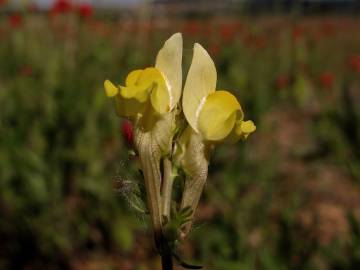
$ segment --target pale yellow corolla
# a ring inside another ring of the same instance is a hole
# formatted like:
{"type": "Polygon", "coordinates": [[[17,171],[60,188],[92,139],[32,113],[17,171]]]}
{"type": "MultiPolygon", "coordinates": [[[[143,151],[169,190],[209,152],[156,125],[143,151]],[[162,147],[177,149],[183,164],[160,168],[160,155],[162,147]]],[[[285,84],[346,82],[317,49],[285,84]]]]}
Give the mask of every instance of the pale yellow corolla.
{"type": "Polygon", "coordinates": [[[246,139],[248,135],[256,130],[256,127],[252,121],[244,121],[244,114],[240,104],[236,97],[228,91],[220,90],[216,91],[216,85],[217,75],[215,66],[213,61],[205,49],[199,44],[195,43],[194,48],[193,58],[185,84],[183,93],[182,104],[184,114],[189,124],[195,132],[199,134],[207,141],[215,141],[228,140],[235,141],[239,139],[246,139]]]}
{"type": "Polygon", "coordinates": [[[120,117],[134,117],[145,112],[144,111],[151,105],[152,110],[156,113],[161,115],[170,111],[175,107],[179,100],[181,95],[182,71],[181,67],[182,51],[182,37],[180,33],[176,33],[167,40],[162,48],[159,52],[156,59],[155,67],[151,67],[135,70],[129,73],[125,81],[125,86],[116,86],[108,80],[104,81],[104,86],[107,96],[115,98],[116,109],[117,113],[120,117]]]}

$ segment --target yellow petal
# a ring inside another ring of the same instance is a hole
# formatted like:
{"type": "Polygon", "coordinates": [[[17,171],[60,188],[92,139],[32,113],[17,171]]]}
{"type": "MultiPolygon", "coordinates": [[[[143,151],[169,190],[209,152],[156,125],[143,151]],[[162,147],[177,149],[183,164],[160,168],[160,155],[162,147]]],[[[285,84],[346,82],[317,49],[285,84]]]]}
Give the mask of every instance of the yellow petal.
{"type": "Polygon", "coordinates": [[[235,143],[239,141],[240,139],[245,140],[249,135],[250,134],[256,130],[256,127],[252,120],[244,121],[242,119],[236,121],[235,126],[228,136],[222,141],[224,141],[230,143],[235,143]]]}
{"type": "Polygon", "coordinates": [[[197,118],[199,110],[201,105],[209,94],[214,92],[216,88],[216,79],[217,75],[215,66],[213,61],[205,49],[199,44],[195,43],[194,48],[194,53],[185,84],[184,89],[182,101],[183,111],[186,118],[188,122],[195,131],[199,132],[197,124],[197,118]]]}
{"type": "Polygon", "coordinates": [[[256,127],[254,123],[252,122],[254,121],[249,120],[247,121],[242,121],[241,125],[240,126],[241,131],[244,133],[251,133],[255,131],[256,129],[256,127]]]}
{"type": "Polygon", "coordinates": [[[165,80],[164,76],[159,69],[155,68],[146,68],[140,76],[138,80],[138,85],[145,86],[150,83],[152,86],[150,90],[151,92],[151,103],[153,107],[157,113],[162,114],[170,110],[170,93],[165,80]]]}
{"type": "Polygon", "coordinates": [[[161,71],[165,78],[167,86],[169,91],[170,101],[170,106],[172,110],[179,101],[181,95],[182,79],[182,54],[183,42],[181,33],[176,33],[167,40],[162,48],[157,55],[155,67],[161,71]]]}
{"type": "Polygon", "coordinates": [[[170,100],[169,93],[167,89],[167,88],[162,85],[156,85],[153,89],[151,93],[151,102],[152,106],[155,110],[157,112],[160,114],[162,114],[170,111],[170,100]]]}
{"type": "Polygon", "coordinates": [[[130,73],[127,78],[125,87],[120,87],[120,93],[123,98],[128,99],[136,99],[138,102],[143,103],[147,101],[151,94],[151,102],[154,108],[157,112],[161,114],[169,111],[170,100],[169,91],[166,83],[165,78],[159,69],[151,67],[143,70],[136,70],[130,73]]]}
{"type": "Polygon", "coordinates": [[[128,99],[134,98],[135,99],[142,103],[146,101],[153,86],[149,85],[135,86],[137,85],[133,86],[123,87],[121,85],[120,90],[120,94],[123,98],[128,99]]]}
{"type": "Polygon", "coordinates": [[[245,139],[247,138],[249,134],[253,133],[256,129],[256,127],[252,120],[248,120],[246,121],[238,121],[236,125],[236,129],[235,131],[238,136],[243,139],[245,139]]]}
{"type": "Polygon", "coordinates": [[[207,140],[216,141],[224,139],[230,133],[233,128],[235,124],[237,118],[239,113],[241,118],[242,112],[241,107],[235,96],[230,93],[226,91],[216,91],[208,96],[199,114],[198,124],[199,130],[203,137],[207,140]]]}
{"type": "Polygon", "coordinates": [[[165,79],[163,75],[159,69],[152,67],[151,67],[143,70],[137,80],[136,85],[144,87],[144,86],[148,86],[154,83],[155,82],[157,83],[165,86],[166,84],[165,79]]]}
{"type": "Polygon", "coordinates": [[[109,97],[113,97],[117,95],[119,91],[119,89],[112,83],[110,82],[112,81],[106,80],[105,79],[104,85],[105,91],[107,96],[109,97]]]}
{"type": "Polygon", "coordinates": [[[138,69],[140,70],[135,70],[129,73],[126,79],[125,85],[127,86],[131,86],[135,85],[140,75],[143,71],[144,70],[138,69]]]}
{"type": "Polygon", "coordinates": [[[134,98],[126,99],[121,96],[122,95],[117,95],[115,98],[115,105],[118,116],[123,117],[131,117],[135,116],[139,113],[143,112],[146,106],[146,103],[141,103],[135,99],[134,98]]]}

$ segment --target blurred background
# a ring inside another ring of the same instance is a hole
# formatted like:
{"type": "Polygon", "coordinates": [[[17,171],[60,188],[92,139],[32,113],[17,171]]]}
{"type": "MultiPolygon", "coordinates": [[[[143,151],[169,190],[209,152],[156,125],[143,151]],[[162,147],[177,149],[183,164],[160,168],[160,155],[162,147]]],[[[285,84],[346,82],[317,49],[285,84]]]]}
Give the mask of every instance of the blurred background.
{"type": "Polygon", "coordinates": [[[202,264],[208,270],[278,269],[360,269],[360,34],[359,1],[298,1],[282,0],[164,1],[118,0],[79,1],[57,0],[19,1],[0,0],[0,269],[148,270],[160,268],[146,218],[132,210],[127,201],[130,189],[123,184],[141,177],[128,154],[126,126],[115,116],[112,102],[106,98],[102,86],[105,78],[121,84],[129,70],[153,65],[157,51],[171,34],[182,31],[185,44],[184,62],[187,67],[191,59],[193,42],[200,42],[214,59],[218,72],[218,88],[232,91],[239,99],[248,119],[254,119],[258,129],[245,143],[218,146],[212,158],[208,182],[196,215],[195,228],[190,238],[182,245],[181,254],[185,261],[202,264]]]}

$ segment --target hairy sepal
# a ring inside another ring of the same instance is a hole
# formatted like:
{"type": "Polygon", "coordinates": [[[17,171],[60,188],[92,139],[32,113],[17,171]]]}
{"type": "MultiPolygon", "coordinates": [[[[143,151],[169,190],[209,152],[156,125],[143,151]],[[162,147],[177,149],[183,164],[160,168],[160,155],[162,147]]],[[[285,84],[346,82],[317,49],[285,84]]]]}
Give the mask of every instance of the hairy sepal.
{"type": "Polygon", "coordinates": [[[164,156],[168,155],[171,148],[173,134],[175,129],[175,113],[171,112],[164,115],[152,115],[151,110],[149,112],[144,114],[148,117],[142,117],[137,120],[135,126],[135,145],[138,151],[143,172],[147,197],[147,202],[155,235],[157,247],[161,238],[162,230],[161,195],[161,177],[160,164],[161,160],[164,156]]]}
{"type": "Polygon", "coordinates": [[[208,172],[209,156],[211,148],[211,145],[205,142],[200,134],[196,133],[189,125],[179,139],[175,156],[175,163],[182,168],[186,175],[185,184],[182,196],[181,205],[181,209],[190,208],[191,210],[191,215],[188,222],[183,226],[182,231],[184,236],[188,235],[191,229],[193,217],[201,196],[207,177],[208,172]]]}

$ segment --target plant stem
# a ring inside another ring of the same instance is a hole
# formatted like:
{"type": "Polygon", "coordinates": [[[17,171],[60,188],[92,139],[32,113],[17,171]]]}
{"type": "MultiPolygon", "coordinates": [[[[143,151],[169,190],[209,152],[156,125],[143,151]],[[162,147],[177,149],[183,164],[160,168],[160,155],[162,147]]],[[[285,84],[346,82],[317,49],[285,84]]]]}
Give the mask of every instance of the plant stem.
{"type": "Polygon", "coordinates": [[[171,203],[172,193],[173,181],[174,179],[172,175],[172,165],[170,160],[166,157],[163,161],[164,169],[162,188],[161,192],[162,204],[162,215],[168,217],[169,219],[170,215],[171,203]]]}
{"type": "Polygon", "coordinates": [[[162,266],[162,270],[173,270],[173,261],[172,254],[170,253],[166,253],[162,255],[161,256],[162,266]]]}
{"type": "Polygon", "coordinates": [[[162,235],[160,251],[162,266],[162,270],[173,270],[173,258],[171,250],[167,241],[165,237],[163,236],[162,235]]]}

